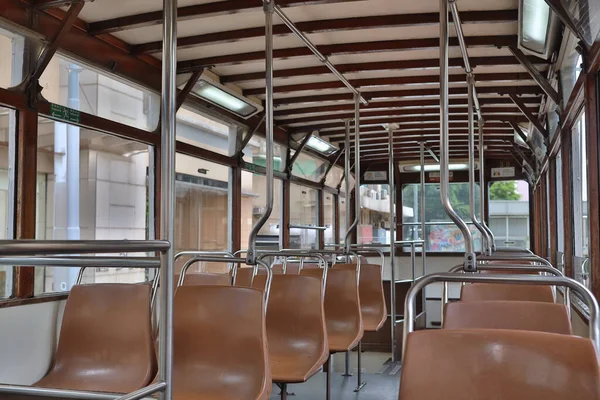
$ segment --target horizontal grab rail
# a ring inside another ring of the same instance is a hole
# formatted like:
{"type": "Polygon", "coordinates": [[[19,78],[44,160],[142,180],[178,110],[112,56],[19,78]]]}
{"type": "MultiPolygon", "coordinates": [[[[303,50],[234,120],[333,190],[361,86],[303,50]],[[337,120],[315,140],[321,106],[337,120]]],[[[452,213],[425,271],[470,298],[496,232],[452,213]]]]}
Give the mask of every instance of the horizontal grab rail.
{"type": "Polygon", "coordinates": [[[21,395],[67,399],[96,400],[137,400],[148,396],[154,393],[164,390],[166,387],[166,382],[158,382],[128,394],[120,394],[100,392],[61,389],[37,387],[32,387],[13,385],[6,385],[0,384],[0,393],[4,394],[21,395]]]}
{"type": "Polygon", "coordinates": [[[36,255],[57,255],[68,254],[101,253],[144,252],[166,252],[170,247],[169,241],[155,240],[2,240],[0,243],[0,255],[4,256],[9,255],[31,256],[36,255]]]}
{"type": "Polygon", "coordinates": [[[159,257],[105,257],[101,256],[91,257],[72,256],[62,257],[45,256],[29,257],[10,256],[8,257],[0,257],[0,265],[21,266],[65,267],[80,267],[105,268],[126,268],[157,269],[161,266],[159,257]]]}
{"type": "Polygon", "coordinates": [[[328,227],[322,226],[309,225],[297,224],[289,224],[289,228],[295,229],[312,230],[325,231],[327,228],[328,227]]]}

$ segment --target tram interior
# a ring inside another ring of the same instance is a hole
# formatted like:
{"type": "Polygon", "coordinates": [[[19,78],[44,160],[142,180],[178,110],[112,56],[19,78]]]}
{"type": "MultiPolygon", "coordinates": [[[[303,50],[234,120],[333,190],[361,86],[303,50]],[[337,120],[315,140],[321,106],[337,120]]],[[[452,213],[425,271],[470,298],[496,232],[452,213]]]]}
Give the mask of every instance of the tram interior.
{"type": "Polygon", "coordinates": [[[0,399],[185,400],[347,399],[380,400],[493,399],[600,400],[600,160],[600,0],[128,0],[0,0],[0,399]]]}

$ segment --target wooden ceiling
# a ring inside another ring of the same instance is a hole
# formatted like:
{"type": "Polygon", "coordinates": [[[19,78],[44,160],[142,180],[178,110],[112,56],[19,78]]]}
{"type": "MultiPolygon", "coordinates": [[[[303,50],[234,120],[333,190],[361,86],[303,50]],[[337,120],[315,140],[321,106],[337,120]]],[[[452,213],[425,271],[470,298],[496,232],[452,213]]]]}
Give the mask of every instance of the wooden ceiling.
{"type": "MultiPolygon", "coordinates": [[[[365,159],[385,156],[387,149],[387,134],[382,124],[397,123],[400,127],[395,136],[398,159],[418,158],[418,141],[426,141],[429,147],[437,148],[439,140],[439,0],[402,1],[395,0],[276,0],[291,20],[362,94],[369,104],[361,107],[361,143],[365,144],[365,159]]],[[[458,5],[485,121],[484,138],[490,156],[509,156],[515,136],[510,121],[526,126],[530,123],[508,95],[517,94],[536,119],[544,93],[507,47],[517,45],[518,0],[459,0],[458,5]]],[[[263,101],[265,96],[264,17],[261,0],[179,0],[178,53],[178,74],[187,74],[207,68],[220,77],[221,82],[236,88],[246,96],[263,101]]],[[[278,130],[290,134],[318,130],[321,136],[339,145],[343,142],[344,119],[354,118],[352,94],[275,16],[274,63],[275,122],[278,130]]],[[[86,35],[105,41],[117,43],[131,56],[156,65],[161,56],[161,34],[162,2],[158,0],[97,0],[86,3],[79,15],[81,29],[86,35]]],[[[450,23],[450,124],[452,157],[467,156],[467,99],[466,78],[455,32],[450,23]]],[[[66,10],[67,0],[20,0],[32,6],[47,11],[59,6],[66,10]]],[[[530,56],[531,63],[545,76],[549,67],[548,61],[530,56]]],[[[251,126],[259,121],[259,116],[247,123],[251,126]]]]}

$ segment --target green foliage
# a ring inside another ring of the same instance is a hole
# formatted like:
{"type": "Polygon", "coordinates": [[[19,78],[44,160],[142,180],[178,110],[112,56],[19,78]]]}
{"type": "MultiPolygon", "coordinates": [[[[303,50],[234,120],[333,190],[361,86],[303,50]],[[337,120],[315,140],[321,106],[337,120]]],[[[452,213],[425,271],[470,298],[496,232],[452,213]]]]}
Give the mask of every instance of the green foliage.
{"type": "Polygon", "coordinates": [[[521,196],[517,190],[517,181],[498,181],[500,182],[495,182],[491,185],[489,190],[490,200],[520,200],[521,196]]]}

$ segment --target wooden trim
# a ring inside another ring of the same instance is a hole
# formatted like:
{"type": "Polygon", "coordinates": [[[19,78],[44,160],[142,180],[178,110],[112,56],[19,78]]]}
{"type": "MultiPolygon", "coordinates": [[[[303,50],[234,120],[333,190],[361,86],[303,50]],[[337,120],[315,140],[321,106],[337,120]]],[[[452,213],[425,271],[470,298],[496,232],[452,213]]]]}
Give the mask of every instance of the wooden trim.
{"type": "Polygon", "coordinates": [[[585,87],[586,109],[585,117],[588,166],[588,199],[589,245],[589,250],[591,281],[591,289],[596,298],[600,298],[600,188],[600,142],[599,138],[600,132],[600,125],[598,113],[600,102],[597,74],[588,74],[585,87]]]}
{"type": "MultiPolygon", "coordinates": [[[[38,112],[30,109],[20,109],[17,114],[16,171],[15,193],[16,197],[15,218],[15,239],[35,239],[36,223],[37,153],[38,127],[38,112]]],[[[15,267],[13,297],[20,298],[29,298],[34,296],[34,287],[35,267],[15,267]]]]}
{"type": "Polygon", "coordinates": [[[549,213],[550,231],[551,235],[549,239],[550,241],[550,260],[553,266],[557,265],[556,253],[558,248],[558,238],[557,209],[557,187],[556,164],[556,158],[551,158],[550,165],[548,172],[550,185],[549,190],[549,200],[550,206],[549,213]]]}
{"type": "MultiPolygon", "coordinates": [[[[325,226],[324,205],[324,190],[318,190],[318,202],[317,225],[320,226],[325,226]]],[[[325,232],[319,229],[318,234],[319,244],[319,248],[324,248],[325,240],[325,232]]]]}
{"type": "Polygon", "coordinates": [[[14,307],[53,302],[65,300],[68,298],[68,293],[51,293],[31,298],[21,298],[9,299],[0,301],[0,309],[14,307]]]}
{"type": "Polygon", "coordinates": [[[573,201],[572,195],[573,195],[572,153],[572,133],[570,129],[561,132],[562,136],[562,154],[561,152],[562,168],[563,198],[564,238],[565,277],[573,277],[574,236],[573,235],[574,230],[573,221],[573,209],[572,205],[573,201]]]}

